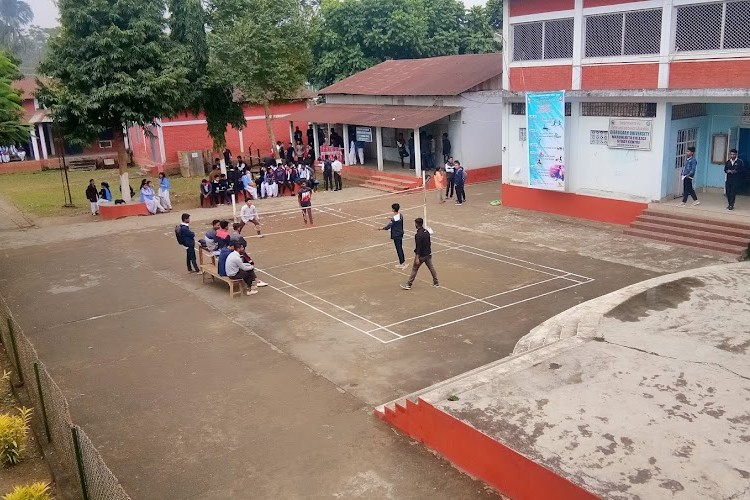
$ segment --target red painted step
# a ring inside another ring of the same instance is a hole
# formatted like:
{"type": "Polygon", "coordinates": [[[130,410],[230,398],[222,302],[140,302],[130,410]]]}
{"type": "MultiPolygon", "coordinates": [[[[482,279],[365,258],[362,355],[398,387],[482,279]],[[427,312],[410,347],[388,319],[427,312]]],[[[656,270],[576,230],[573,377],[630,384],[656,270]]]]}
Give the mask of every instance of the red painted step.
{"type": "Polygon", "coordinates": [[[748,248],[747,244],[743,245],[729,244],[688,238],[649,230],[638,229],[630,227],[623,232],[627,235],[640,237],[657,241],[704,249],[724,254],[731,255],[739,259],[746,256],[748,248]]]}
{"type": "Polygon", "coordinates": [[[713,224],[704,219],[700,222],[695,221],[662,217],[655,215],[644,214],[637,217],[633,224],[640,223],[666,225],[670,227],[675,227],[725,235],[745,238],[750,239],[750,225],[746,228],[739,228],[724,226],[713,224]]]}
{"type": "Polygon", "coordinates": [[[704,224],[696,224],[687,227],[669,224],[646,222],[637,220],[630,225],[630,228],[635,229],[682,237],[688,240],[698,240],[714,242],[747,247],[750,242],[750,237],[746,236],[738,236],[734,234],[726,234],[722,232],[718,232],[716,229],[704,224]],[[704,226],[704,230],[694,226],[704,226]]]}
{"type": "Polygon", "coordinates": [[[690,214],[684,215],[680,213],[676,213],[671,211],[660,211],[651,209],[647,209],[640,215],[684,221],[689,221],[699,223],[710,224],[715,226],[739,229],[750,231],[750,224],[739,221],[728,221],[723,219],[713,218],[709,215],[697,214],[690,214]]]}

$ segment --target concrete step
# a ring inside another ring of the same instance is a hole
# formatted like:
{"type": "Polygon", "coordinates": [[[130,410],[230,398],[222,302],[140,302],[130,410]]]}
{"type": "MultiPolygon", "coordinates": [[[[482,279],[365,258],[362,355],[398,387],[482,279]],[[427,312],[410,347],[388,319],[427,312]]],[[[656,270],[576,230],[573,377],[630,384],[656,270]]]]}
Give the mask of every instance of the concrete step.
{"type": "MultiPolygon", "coordinates": [[[[696,224],[692,226],[685,227],[675,226],[669,223],[661,223],[645,222],[637,220],[630,225],[630,228],[646,231],[650,231],[659,234],[666,234],[685,237],[684,238],[741,246],[750,244],[750,236],[739,236],[732,234],[725,234],[718,232],[716,228],[705,224],[696,224]]],[[[727,231],[734,231],[730,228],[726,228],[727,231]]]]}
{"type": "Polygon", "coordinates": [[[687,221],[698,223],[710,224],[716,226],[739,229],[743,230],[750,231],[750,224],[739,221],[730,221],[705,213],[698,214],[694,213],[688,214],[684,214],[669,210],[659,211],[651,208],[646,210],[641,214],[648,216],[674,220],[687,221]]]}
{"type": "Polygon", "coordinates": [[[746,228],[739,228],[720,225],[715,224],[704,219],[700,222],[689,220],[684,220],[672,218],[668,218],[644,213],[636,218],[633,224],[637,223],[658,224],[667,226],[694,230],[725,235],[745,238],[750,239],[750,227],[746,228]]]}
{"type": "Polygon", "coordinates": [[[626,228],[624,234],[667,243],[708,250],[726,255],[730,255],[736,258],[741,259],[745,258],[748,250],[747,245],[742,246],[708,241],[694,240],[679,236],[632,228],[626,228]]]}

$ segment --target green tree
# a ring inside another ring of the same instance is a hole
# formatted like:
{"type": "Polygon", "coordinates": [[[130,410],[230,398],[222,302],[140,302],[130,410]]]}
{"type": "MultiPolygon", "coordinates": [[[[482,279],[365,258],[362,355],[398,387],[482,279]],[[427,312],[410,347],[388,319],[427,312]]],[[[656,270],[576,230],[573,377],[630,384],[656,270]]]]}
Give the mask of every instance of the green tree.
{"type": "Polygon", "coordinates": [[[33,20],[33,12],[27,2],[20,0],[0,0],[0,46],[15,54],[20,54],[25,44],[23,28],[33,20]]]}
{"type": "Polygon", "coordinates": [[[23,109],[21,105],[21,93],[12,88],[12,81],[22,78],[16,62],[11,55],[3,51],[0,51],[0,145],[5,145],[14,144],[27,141],[29,137],[29,129],[28,125],[22,123],[23,109]]]}
{"type": "Polygon", "coordinates": [[[207,17],[200,0],[168,0],[170,36],[172,40],[178,44],[180,49],[181,65],[188,70],[187,79],[189,83],[183,93],[183,108],[192,111],[196,114],[203,112],[206,117],[208,134],[212,137],[215,149],[220,150],[226,145],[225,135],[228,124],[240,131],[246,124],[241,102],[235,99],[232,85],[223,72],[215,73],[209,71],[209,51],[206,33],[207,17]]]}
{"type": "Polygon", "coordinates": [[[39,26],[33,25],[24,31],[23,35],[25,43],[20,55],[21,62],[20,69],[24,74],[36,74],[38,66],[43,57],[48,45],[48,41],[58,30],[58,28],[43,28],[39,26]]]}
{"type": "Polygon", "coordinates": [[[271,123],[270,103],[295,97],[303,87],[311,59],[307,36],[308,27],[299,0],[208,0],[209,27],[208,42],[210,51],[209,71],[227,80],[245,101],[263,106],[268,134],[272,146],[276,142],[271,123]]]}
{"type": "Polygon", "coordinates": [[[460,0],[324,0],[318,15],[312,24],[314,62],[310,75],[310,81],[318,86],[325,86],[387,59],[399,59],[418,58],[457,54],[491,52],[499,49],[487,25],[487,15],[483,8],[479,7],[466,12],[460,0]]]}
{"type": "Polygon", "coordinates": [[[496,32],[502,32],[503,26],[503,0],[488,0],[485,7],[487,11],[489,16],[489,20],[490,24],[495,31],[496,32]]]}
{"type": "MultiPolygon", "coordinates": [[[[187,70],[179,64],[181,59],[174,43],[170,41],[166,33],[165,4],[157,0],[58,0],[61,26],[59,34],[50,39],[49,50],[40,67],[41,73],[49,77],[49,82],[41,83],[38,95],[42,103],[50,108],[55,123],[69,144],[87,145],[106,129],[119,130],[124,123],[144,125],[153,124],[156,118],[177,115],[184,100],[183,91],[187,83],[187,70]]],[[[120,165],[123,198],[128,194],[125,151],[121,151],[120,165]]]]}

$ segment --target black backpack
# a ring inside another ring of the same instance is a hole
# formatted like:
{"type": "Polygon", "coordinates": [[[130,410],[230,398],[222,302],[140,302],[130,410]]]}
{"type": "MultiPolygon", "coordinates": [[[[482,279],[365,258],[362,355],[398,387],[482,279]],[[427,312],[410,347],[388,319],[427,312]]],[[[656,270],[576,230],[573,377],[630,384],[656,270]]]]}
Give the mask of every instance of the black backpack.
{"type": "Polygon", "coordinates": [[[179,224],[175,226],[174,230],[176,238],[177,241],[179,245],[184,246],[184,245],[181,239],[181,224],[179,224]]]}

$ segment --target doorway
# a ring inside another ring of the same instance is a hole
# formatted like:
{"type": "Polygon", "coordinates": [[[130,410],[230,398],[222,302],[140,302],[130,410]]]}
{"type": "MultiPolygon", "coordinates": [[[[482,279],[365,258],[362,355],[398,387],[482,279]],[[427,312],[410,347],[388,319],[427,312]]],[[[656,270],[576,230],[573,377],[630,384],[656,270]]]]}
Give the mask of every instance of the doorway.
{"type": "Polygon", "coordinates": [[[750,128],[740,128],[739,130],[737,147],[738,153],[738,157],[743,161],[745,168],[742,174],[741,183],[737,194],[746,195],[750,195],[750,128]]]}
{"type": "Polygon", "coordinates": [[[675,164],[671,189],[672,196],[676,199],[681,197],[683,185],[681,175],[683,167],[687,159],[688,147],[696,147],[697,143],[698,132],[698,128],[679,129],[677,135],[677,142],[675,164]]]}

